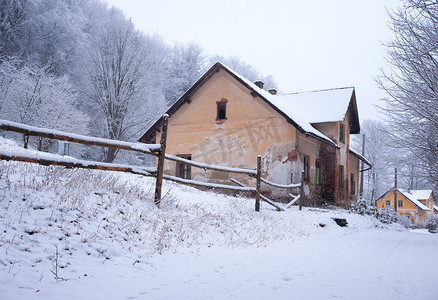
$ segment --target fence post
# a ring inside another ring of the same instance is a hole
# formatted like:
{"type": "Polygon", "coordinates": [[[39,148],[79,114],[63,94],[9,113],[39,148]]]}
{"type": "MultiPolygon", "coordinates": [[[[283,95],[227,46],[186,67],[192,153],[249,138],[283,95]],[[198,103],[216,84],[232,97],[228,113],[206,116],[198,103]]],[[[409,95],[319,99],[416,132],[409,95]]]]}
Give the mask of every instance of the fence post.
{"type": "Polygon", "coordinates": [[[299,206],[299,210],[302,210],[302,206],[304,198],[304,177],[305,173],[303,169],[302,171],[301,178],[300,193],[299,206]]]}
{"type": "Polygon", "coordinates": [[[257,157],[257,164],[256,183],[256,198],[255,207],[255,211],[260,211],[260,200],[261,182],[261,157],[259,154],[257,157]]]}
{"type": "Polygon", "coordinates": [[[163,122],[160,143],[160,149],[158,158],[157,171],[156,186],[155,193],[154,202],[157,207],[160,207],[161,198],[162,184],[163,174],[165,155],[166,146],[167,134],[168,120],[169,116],[167,114],[163,115],[163,122]]]}

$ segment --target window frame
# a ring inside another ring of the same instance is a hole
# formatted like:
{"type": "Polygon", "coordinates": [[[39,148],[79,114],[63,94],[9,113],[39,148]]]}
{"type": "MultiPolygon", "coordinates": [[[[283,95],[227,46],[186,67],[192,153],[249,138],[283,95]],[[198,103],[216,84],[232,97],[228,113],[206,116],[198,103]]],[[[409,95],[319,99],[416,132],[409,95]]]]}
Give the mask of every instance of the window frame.
{"type": "Polygon", "coordinates": [[[354,173],[350,173],[350,193],[351,195],[355,195],[356,193],[356,184],[354,176],[354,173]]]}
{"type": "Polygon", "coordinates": [[[316,160],[315,163],[315,184],[317,185],[321,184],[321,165],[319,160],[316,160]]]}
{"type": "Polygon", "coordinates": [[[228,100],[224,98],[220,99],[222,100],[216,102],[217,106],[217,112],[216,121],[223,121],[227,120],[227,106],[228,100]]]}
{"type": "MultiPolygon", "coordinates": [[[[191,179],[191,166],[178,162],[176,162],[176,177],[178,177],[184,179],[191,179]]],[[[178,154],[177,157],[183,158],[189,160],[193,159],[191,154],[178,154]]]]}
{"type": "Polygon", "coordinates": [[[309,181],[310,177],[309,175],[310,171],[310,157],[308,155],[304,155],[303,157],[303,161],[304,169],[303,167],[304,173],[304,181],[309,181]]]}
{"type": "Polygon", "coordinates": [[[339,131],[339,140],[341,143],[345,143],[345,124],[341,123],[338,124],[340,124],[339,131]]]}
{"type": "Polygon", "coordinates": [[[397,206],[398,207],[403,207],[403,200],[396,200],[398,201],[397,206]]]}
{"type": "Polygon", "coordinates": [[[338,171],[339,169],[338,185],[339,189],[344,189],[345,186],[344,181],[344,167],[343,165],[339,165],[338,171]]]}

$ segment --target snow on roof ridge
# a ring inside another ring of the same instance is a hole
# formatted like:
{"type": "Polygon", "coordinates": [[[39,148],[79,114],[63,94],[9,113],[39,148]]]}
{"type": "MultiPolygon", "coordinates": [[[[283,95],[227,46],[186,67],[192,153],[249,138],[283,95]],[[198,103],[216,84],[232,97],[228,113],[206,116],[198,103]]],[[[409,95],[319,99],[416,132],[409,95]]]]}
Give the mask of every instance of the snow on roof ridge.
{"type": "Polygon", "coordinates": [[[317,90],[313,90],[298,92],[294,92],[284,93],[280,94],[280,96],[284,96],[300,94],[310,93],[325,92],[338,90],[349,89],[355,89],[355,87],[353,86],[345,86],[347,87],[329,88],[317,90]]]}

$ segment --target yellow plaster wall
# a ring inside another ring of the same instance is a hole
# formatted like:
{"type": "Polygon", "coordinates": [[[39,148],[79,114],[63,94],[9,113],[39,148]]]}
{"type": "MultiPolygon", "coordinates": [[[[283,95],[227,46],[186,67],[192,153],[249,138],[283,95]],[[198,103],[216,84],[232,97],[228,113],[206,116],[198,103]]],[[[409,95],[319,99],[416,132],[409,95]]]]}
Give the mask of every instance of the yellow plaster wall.
{"type": "MultiPolygon", "coordinates": [[[[285,184],[289,182],[289,175],[292,171],[294,162],[289,160],[287,153],[295,150],[296,129],[287,123],[286,119],[258,97],[253,97],[248,89],[243,86],[225,71],[221,69],[192,96],[190,103],[186,103],[169,118],[167,145],[166,153],[174,155],[183,154],[191,154],[193,160],[210,164],[256,169],[256,155],[262,155],[264,164],[265,178],[276,177],[276,182],[285,184]],[[216,121],[217,113],[217,102],[224,98],[227,100],[226,111],[227,121],[216,121]],[[276,168],[283,176],[274,176],[276,168]],[[265,173],[269,164],[269,174],[265,173]]],[[[224,173],[206,171],[192,167],[192,179],[201,180],[208,180],[212,177],[230,183],[228,174],[224,173]]],[[[175,175],[176,162],[165,162],[165,172],[171,175],[175,175]]],[[[237,179],[250,179],[235,175],[231,175],[237,179]]],[[[161,138],[158,133],[157,142],[161,138]]]]}

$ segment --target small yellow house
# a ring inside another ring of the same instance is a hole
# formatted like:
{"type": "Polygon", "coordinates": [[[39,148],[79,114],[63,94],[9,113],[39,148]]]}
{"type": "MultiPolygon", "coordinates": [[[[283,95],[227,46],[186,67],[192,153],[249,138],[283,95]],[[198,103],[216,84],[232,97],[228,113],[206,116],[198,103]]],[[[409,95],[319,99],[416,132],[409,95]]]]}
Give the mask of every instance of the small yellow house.
{"type": "MultiPolygon", "coordinates": [[[[238,168],[255,169],[258,154],[262,156],[262,177],[270,181],[280,184],[297,183],[301,181],[301,172],[304,171],[304,190],[308,200],[318,203],[325,200],[348,208],[358,197],[359,167],[361,160],[369,164],[362,156],[350,149],[350,134],[357,134],[360,130],[355,92],[353,87],[310,92],[280,95],[274,90],[264,91],[262,81],[253,83],[221,63],[216,63],[178,100],[166,111],[169,116],[166,153],[199,162],[238,168]]],[[[253,179],[246,176],[231,175],[221,171],[207,171],[166,160],[164,168],[167,174],[193,180],[231,184],[231,177],[249,185],[254,185],[253,179]]],[[[159,143],[160,139],[161,120],[157,120],[138,141],[146,143],[159,143]]],[[[262,185],[262,191],[275,199],[285,198],[290,191],[262,185]]]]}
{"type": "Polygon", "coordinates": [[[396,210],[399,215],[407,216],[413,223],[426,221],[429,216],[434,213],[438,213],[438,208],[436,204],[434,194],[432,190],[408,190],[392,188],[377,200],[376,206],[378,210],[388,207],[396,210]],[[394,202],[395,194],[397,194],[397,206],[394,202]]]}

